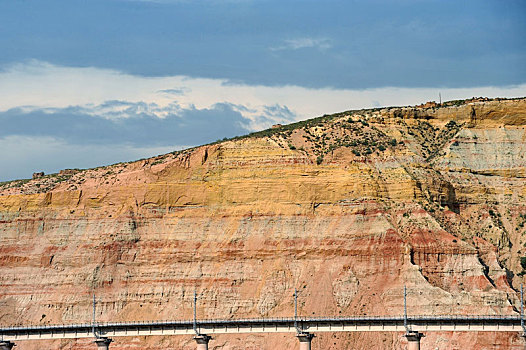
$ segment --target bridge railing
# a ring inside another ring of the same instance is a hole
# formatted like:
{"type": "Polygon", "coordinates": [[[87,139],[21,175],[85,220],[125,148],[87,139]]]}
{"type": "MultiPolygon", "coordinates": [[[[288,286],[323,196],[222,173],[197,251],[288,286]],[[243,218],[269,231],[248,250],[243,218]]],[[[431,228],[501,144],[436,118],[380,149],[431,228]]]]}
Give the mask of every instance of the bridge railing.
{"type": "MultiPolygon", "coordinates": [[[[356,316],[334,316],[316,317],[298,316],[297,318],[289,317],[257,318],[229,319],[202,319],[196,320],[198,325],[225,324],[234,324],[290,323],[295,321],[308,323],[319,322],[356,322],[379,321],[391,322],[395,321],[403,321],[404,316],[371,316],[360,315],[356,316]]],[[[139,327],[156,326],[187,326],[193,324],[193,320],[147,320],[143,321],[107,322],[63,324],[35,325],[31,324],[27,325],[20,325],[0,326],[0,332],[5,331],[41,330],[80,328],[101,327],[124,327],[135,326],[139,327]]],[[[486,321],[520,321],[520,315],[411,315],[407,315],[407,321],[486,321]]]]}

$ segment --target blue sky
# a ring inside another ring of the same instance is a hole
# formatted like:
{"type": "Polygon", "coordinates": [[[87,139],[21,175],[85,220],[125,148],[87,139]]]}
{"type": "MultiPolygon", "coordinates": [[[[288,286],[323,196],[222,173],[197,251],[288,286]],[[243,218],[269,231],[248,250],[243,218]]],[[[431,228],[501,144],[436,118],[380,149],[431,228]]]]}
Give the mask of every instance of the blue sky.
{"type": "Polygon", "coordinates": [[[88,167],[149,156],[265,128],[277,122],[289,122],[347,109],[387,105],[413,104],[436,99],[439,91],[447,99],[482,96],[526,96],[526,1],[497,1],[397,0],[342,1],[172,0],[144,1],[107,0],[27,1],[0,2],[0,144],[0,180],[29,177],[33,171],[51,172],[70,167],[88,167]]]}

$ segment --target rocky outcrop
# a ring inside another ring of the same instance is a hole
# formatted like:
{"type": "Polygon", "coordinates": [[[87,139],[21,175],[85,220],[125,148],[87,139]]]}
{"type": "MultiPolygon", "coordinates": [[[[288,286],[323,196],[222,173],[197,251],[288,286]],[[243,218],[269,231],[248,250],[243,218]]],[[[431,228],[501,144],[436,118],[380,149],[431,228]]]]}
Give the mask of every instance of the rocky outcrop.
{"type": "MultiPolygon", "coordinates": [[[[525,140],[526,100],[488,101],[443,108],[396,108],[343,113],[289,126],[282,126],[259,134],[140,161],[52,175],[30,181],[1,184],[0,209],[0,324],[77,322],[90,321],[91,294],[99,296],[99,320],[180,319],[191,318],[193,291],[199,294],[198,314],[203,318],[290,316],[293,312],[292,292],[299,289],[299,313],[306,316],[402,314],[403,286],[408,286],[409,312],[415,314],[515,314],[518,306],[517,288],[523,280],[520,261],[526,232],[525,140]]],[[[398,348],[404,341],[400,334],[320,334],[315,341],[322,349],[398,348]]],[[[446,333],[428,335],[422,345],[425,349],[520,344],[519,334],[472,334],[463,338],[446,333]]],[[[238,349],[247,340],[256,349],[291,349],[297,340],[285,335],[245,337],[219,336],[214,340],[215,348],[238,349]]],[[[158,339],[134,339],[118,346],[123,349],[145,344],[148,349],[194,348],[189,338],[177,337],[158,339]]],[[[56,348],[90,348],[86,341],[55,343],[56,348]]],[[[19,348],[38,348],[38,344],[24,343],[19,348]]]]}

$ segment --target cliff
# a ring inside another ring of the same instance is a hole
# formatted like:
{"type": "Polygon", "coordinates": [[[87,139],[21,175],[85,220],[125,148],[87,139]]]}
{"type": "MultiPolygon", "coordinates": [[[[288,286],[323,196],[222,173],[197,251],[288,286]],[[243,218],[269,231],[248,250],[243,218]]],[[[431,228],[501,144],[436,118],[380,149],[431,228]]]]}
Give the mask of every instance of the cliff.
{"type": "MultiPolygon", "coordinates": [[[[451,106],[423,108],[409,107],[351,111],[279,127],[235,139],[133,162],[85,170],[74,170],[27,180],[0,184],[0,323],[6,325],[25,323],[51,324],[90,321],[92,293],[99,298],[98,320],[190,319],[194,288],[199,294],[199,318],[224,318],[290,316],[293,312],[292,293],[299,288],[299,313],[308,316],[341,315],[401,315],[403,286],[408,285],[409,314],[516,314],[519,303],[517,291],[524,278],[521,262],[526,244],[526,99],[475,101],[451,106]]],[[[313,349],[397,349],[405,343],[401,334],[320,334],[313,342],[313,349]]],[[[522,343],[519,334],[472,333],[460,338],[458,334],[427,334],[421,348],[486,348],[490,344],[508,347],[522,343]]],[[[245,348],[264,349],[290,349],[298,342],[290,335],[219,336],[211,342],[211,349],[238,349],[245,348]]],[[[194,349],[191,337],[118,339],[111,349],[152,348],[194,349]]],[[[51,348],[72,349],[92,348],[88,341],[49,342],[51,348]]],[[[38,349],[39,343],[19,342],[18,349],[38,349]]]]}

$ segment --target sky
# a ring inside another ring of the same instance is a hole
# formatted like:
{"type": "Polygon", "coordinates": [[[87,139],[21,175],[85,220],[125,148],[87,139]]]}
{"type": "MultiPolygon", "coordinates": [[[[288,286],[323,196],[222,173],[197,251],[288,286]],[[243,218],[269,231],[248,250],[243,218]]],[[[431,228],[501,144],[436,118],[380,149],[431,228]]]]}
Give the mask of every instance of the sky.
{"type": "Polygon", "coordinates": [[[351,109],[398,105],[414,105],[441,97],[446,100],[483,96],[494,97],[526,97],[526,1],[522,0],[364,0],[326,1],[258,0],[25,0],[0,2],[0,181],[29,177],[36,171],[51,173],[67,168],[86,168],[157,155],[267,128],[276,123],[287,123],[351,109]]]}

